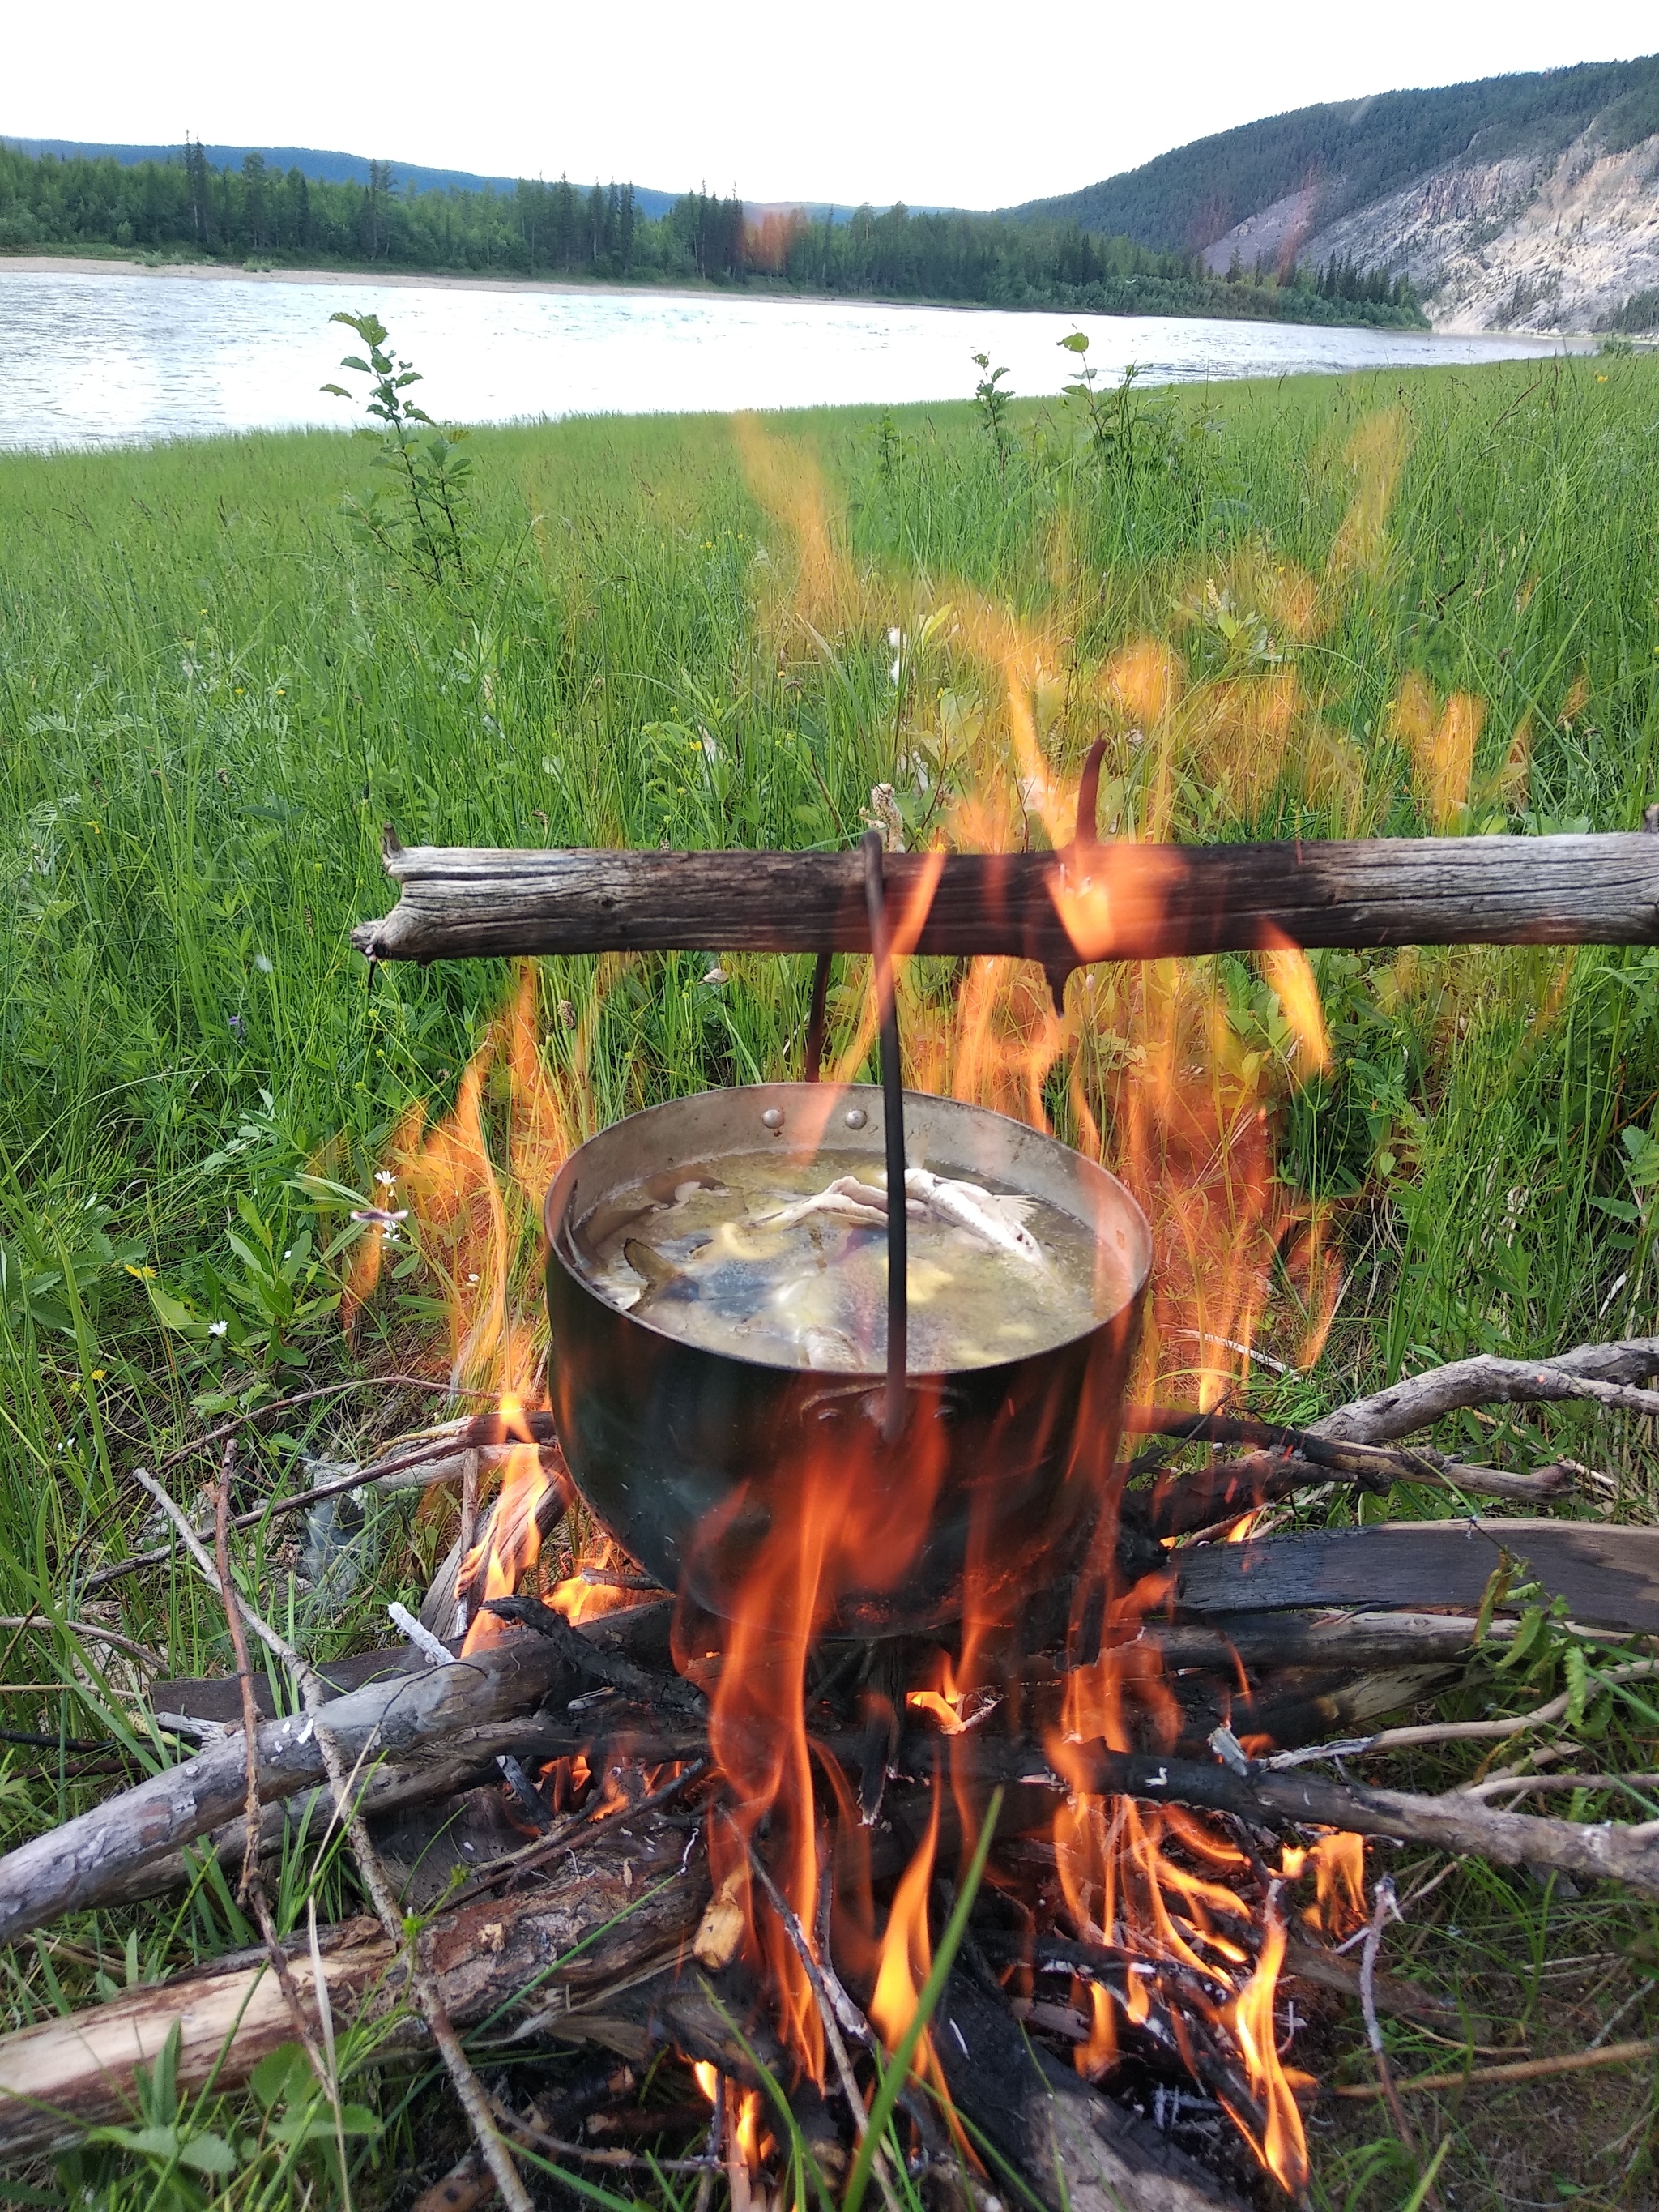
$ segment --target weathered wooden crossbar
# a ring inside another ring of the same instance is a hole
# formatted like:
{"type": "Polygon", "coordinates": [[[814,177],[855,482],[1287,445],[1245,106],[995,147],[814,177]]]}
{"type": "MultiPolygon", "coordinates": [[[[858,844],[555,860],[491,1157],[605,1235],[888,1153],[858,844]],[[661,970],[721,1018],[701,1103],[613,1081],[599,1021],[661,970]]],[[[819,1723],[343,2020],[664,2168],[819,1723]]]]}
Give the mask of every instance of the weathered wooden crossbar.
{"type": "MultiPolygon", "coordinates": [[[[1659,943],[1659,835],[1637,833],[1182,846],[1117,842],[1002,854],[888,854],[884,874],[897,951],[962,957],[999,954],[1036,961],[1055,981],[1090,963],[1285,947],[1378,947],[1411,944],[1659,943]]],[[[860,853],[402,848],[388,832],[385,861],[402,895],[392,913],[353,931],[356,948],[374,960],[679,950],[867,953],[870,939],[860,853]]]]}

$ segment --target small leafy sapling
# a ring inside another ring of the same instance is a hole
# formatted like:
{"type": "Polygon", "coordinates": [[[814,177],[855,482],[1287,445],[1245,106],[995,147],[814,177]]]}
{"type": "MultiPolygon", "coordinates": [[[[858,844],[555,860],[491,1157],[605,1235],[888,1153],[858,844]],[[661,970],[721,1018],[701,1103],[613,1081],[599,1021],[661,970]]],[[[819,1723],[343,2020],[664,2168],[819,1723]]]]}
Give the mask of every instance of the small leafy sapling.
{"type": "Polygon", "coordinates": [[[977,353],[970,357],[982,373],[975,394],[982,427],[991,441],[1000,467],[1005,468],[1012,449],[1006,418],[1012,397],[1012,392],[1003,388],[1000,380],[1010,373],[1006,366],[991,369],[989,354],[977,353]]]}
{"type": "Polygon", "coordinates": [[[1074,380],[1063,386],[1064,398],[1081,410],[1089,445],[1100,460],[1120,468],[1126,476],[1133,475],[1136,462],[1136,434],[1139,421],[1133,386],[1140,370],[1136,363],[1127,364],[1121,381],[1113,389],[1103,390],[1099,385],[1099,368],[1087,360],[1090,341],[1085,332],[1075,331],[1059,341],[1060,346],[1077,357],[1079,364],[1074,380]]]}
{"type": "MultiPolygon", "coordinates": [[[[356,331],[368,355],[343,356],[342,368],[371,379],[366,411],[383,426],[381,448],[373,465],[393,478],[392,495],[379,490],[365,502],[347,497],[344,511],[365,534],[422,580],[437,586],[465,580],[467,570],[465,496],[471,459],[458,450],[464,430],[444,430],[407,394],[408,387],[423,379],[411,363],[391,353],[388,331],[376,315],[341,311],[330,319],[356,331]]],[[[330,382],[320,389],[346,399],[355,397],[347,388],[330,382]]]]}

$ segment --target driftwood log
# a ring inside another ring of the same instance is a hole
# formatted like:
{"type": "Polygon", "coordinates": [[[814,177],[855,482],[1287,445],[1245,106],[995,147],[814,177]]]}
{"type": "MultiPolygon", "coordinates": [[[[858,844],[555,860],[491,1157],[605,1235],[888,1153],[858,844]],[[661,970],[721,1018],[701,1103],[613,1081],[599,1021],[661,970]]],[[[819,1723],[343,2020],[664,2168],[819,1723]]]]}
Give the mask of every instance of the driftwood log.
{"type": "MultiPolygon", "coordinates": [[[[437,1919],[427,1952],[452,2021],[461,2028],[500,2016],[502,2041],[527,2012],[560,2010],[574,2041],[588,2033],[584,2008],[674,1963],[696,1928],[708,1896],[703,1862],[679,1873],[684,1838],[675,1830],[643,1840],[622,1821],[594,1823],[575,1877],[504,1900],[489,1897],[437,1919]]],[[[0,2157],[8,2160],[71,2138],[83,2127],[124,2115],[136,2065],[153,2063],[175,2025],[180,2031],[179,2088],[196,2089],[212,2075],[222,2089],[237,2087],[268,2051],[293,2039],[294,2026],[264,1952],[226,1958],[208,1969],[134,1991],[68,2019],[52,2019],[0,2040],[0,2157]]],[[[410,2005],[405,1958],[367,1917],[331,1930],[321,1957],[322,1976],[337,2022],[387,2021],[381,2051],[428,2056],[431,2041],[410,2005]]],[[[289,1965],[307,2014],[315,2014],[315,1972],[307,1946],[294,1945],[289,1965]]]]}
{"type": "MultiPolygon", "coordinates": [[[[884,866],[889,901],[908,948],[925,954],[1012,956],[1036,961],[1054,980],[1088,963],[1301,945],[1362,947],[1426,943],[1650,944],[1659,940],[1659,840],[1644,831],[1600,835],[1188,846],[1115,843],[1005,854],[888,855],[884,866]]],[[[387,831],[385,863],[402,892],[393,913],[353,931],[356,947],[375,961],[672,949],[866,953],[871,946],[860,854],[404,848],[387,831]]]]}
{"type": "MultiPolygon", "coordinates": [[[[0,1858],[0,1942],[9,1942],[62,1912],[100,1902],[108,1894],[112,1878],[125,1885],[235,1817],[246,1803],[246,1778],[243,1738],[238,1731],[106,1803],[45,1833],[0,1858]]],[[[574,1690],[576,1680],[562,1654],[542,1638],[514,1637],[491,1646],[475,1658],[372,1684],[329,1705],[331,1729],[349,1768],[526,1712],[563,1680],[574,1690]]],[[[326,1779],[323,1754],[309,1717],[295,1717],[264,1723],[257,1735],[259,1795],[263,1802],[319,1786],[326,1779]]]]}

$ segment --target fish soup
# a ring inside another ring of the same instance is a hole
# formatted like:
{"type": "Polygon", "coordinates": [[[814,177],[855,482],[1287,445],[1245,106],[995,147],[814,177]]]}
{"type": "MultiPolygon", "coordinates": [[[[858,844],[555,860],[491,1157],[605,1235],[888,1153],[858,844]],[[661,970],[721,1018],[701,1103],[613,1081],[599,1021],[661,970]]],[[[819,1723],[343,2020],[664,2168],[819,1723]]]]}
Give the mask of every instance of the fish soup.
{"type": "MultiPolygon", "coordinates": [[[[708,1350],[774,1365],[872,1375],[884,1371],[886,1350],[888,1191],[869,1152],[824,1150],[805,1158],[772,1148],[686,1164],[617,1189],[573,1228],[568,1249],[582,1278],[606,1302],[669,1334],[708,1350]]],[[[940,1163],[907,1172],[908,1371],[931,1374],[999,1365],[1067,1343],[1117,1310],[1133,1290],[1127,1257],[1106,1250],[1088,1224],[1054,1203],[987,1184],[940,1163]]]]}

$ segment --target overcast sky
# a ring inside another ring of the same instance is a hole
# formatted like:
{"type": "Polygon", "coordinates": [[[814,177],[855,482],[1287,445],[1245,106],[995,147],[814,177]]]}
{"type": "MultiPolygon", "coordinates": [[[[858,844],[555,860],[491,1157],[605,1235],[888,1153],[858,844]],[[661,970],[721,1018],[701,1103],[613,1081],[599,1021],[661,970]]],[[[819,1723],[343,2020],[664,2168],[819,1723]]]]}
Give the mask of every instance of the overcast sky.
{"type": "Polygon", "coordinates": [[[307,145],[490,173],[627,179],[665,189],[736,187],[747,198],[994,206],[1078,187],[1207,132],[1315,101],[1659,49],[1659,15],[1650,0],[1396,0],[1387,7],[1324,0],[1194,0],[1179,7],[1139,0],[969,0],[951,9],[927,0],[851,0],[821,8],[734,0],[631,0],[574,7],[488,0],[459,8],[414,0],[398,10],[313,0],[212,9],[199,0],[85,0],[48,6],[9,0],[0,95],[0,132],[124,143],[178,142],[186,129],[212,143],[307,145]]]}

